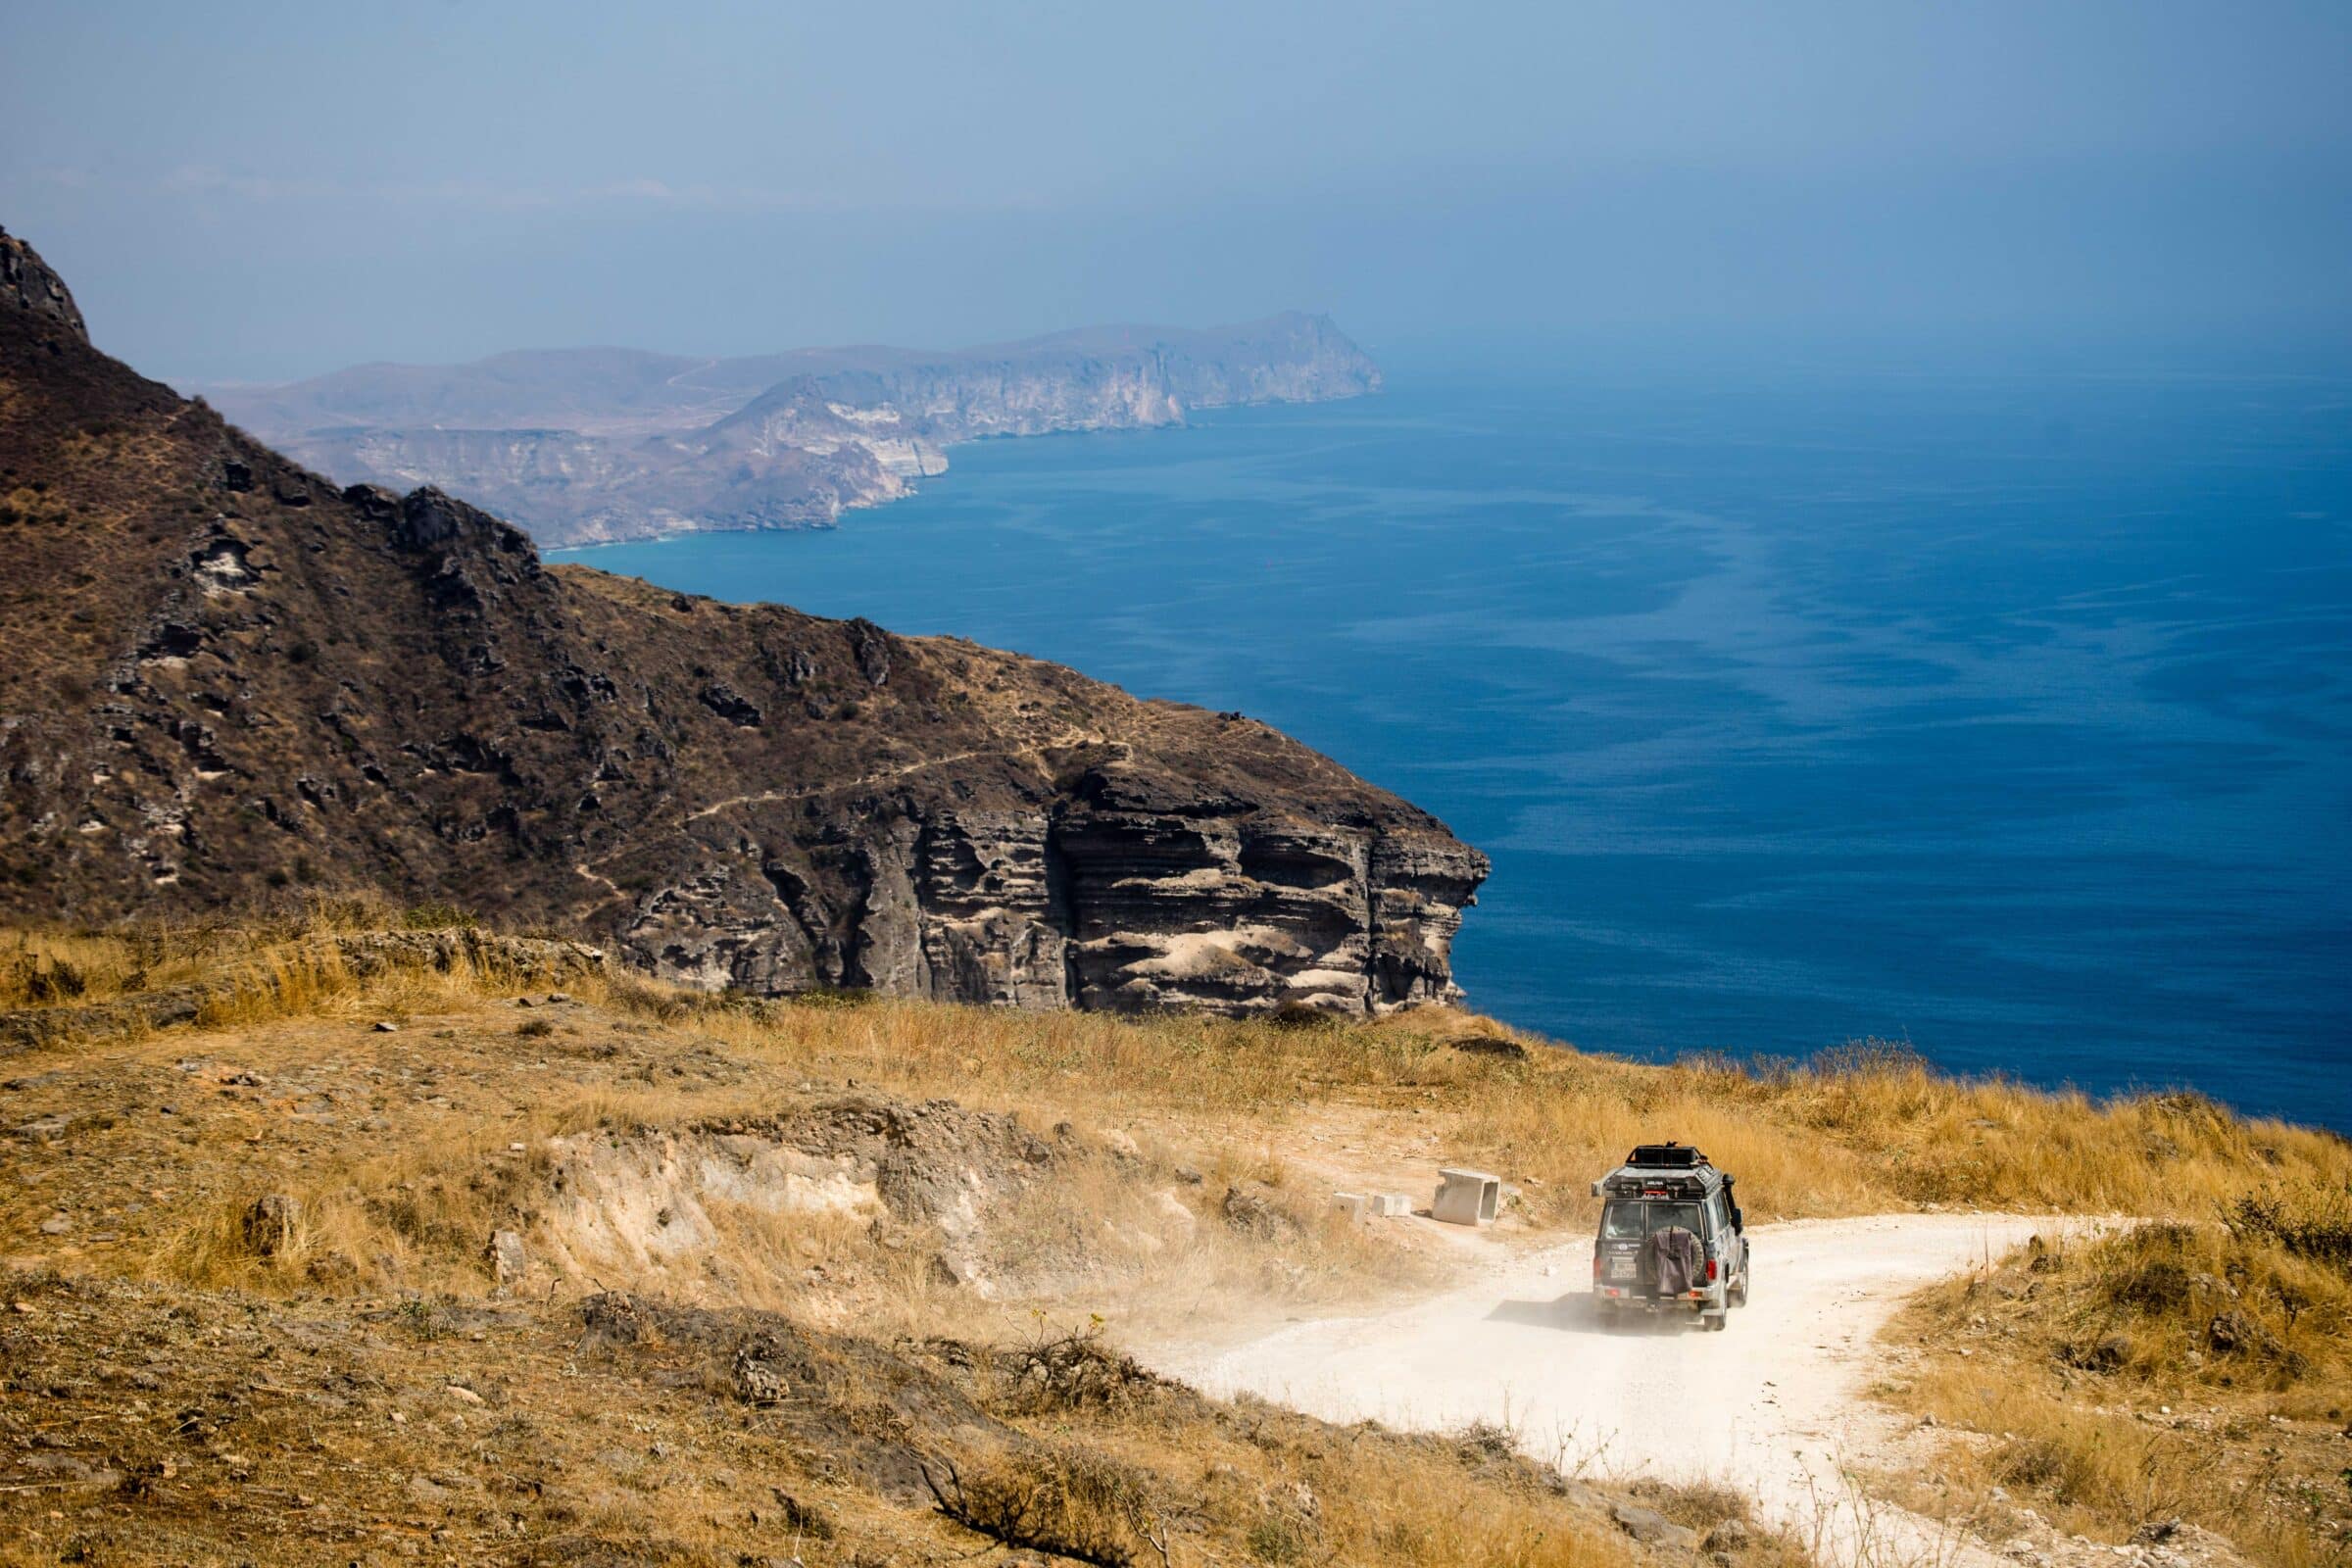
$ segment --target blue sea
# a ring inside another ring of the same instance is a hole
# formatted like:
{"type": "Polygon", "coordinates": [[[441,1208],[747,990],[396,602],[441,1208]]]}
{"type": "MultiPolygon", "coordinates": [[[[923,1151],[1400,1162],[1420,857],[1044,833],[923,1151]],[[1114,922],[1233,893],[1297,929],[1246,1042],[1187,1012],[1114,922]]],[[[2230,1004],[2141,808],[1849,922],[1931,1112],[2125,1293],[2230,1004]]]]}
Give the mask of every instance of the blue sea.
{"type": "Polygon", "coordinates": [[[575,553],[578,560],[682,589],[969,637],[1068,663],[1143,694],[1251,711],[1438,813],[1495,863],[1457,948],[1458,977],[1480,1009],[1582,1047],[1658,1059],[1697,1051],[1794,1055],[1861,1036],[1904,1040],[1946,1068],[2089,1089],[2192,1086],[2253,1112],[2352,1129],[2352,374],[1757,370],[1702,376],[1436,366],[1394,368],[1386,394],[1348,403],[1207,413],[1183,429],[998,441],[959,448],[920,496],[817,532],[711,535],[575,553]]]}

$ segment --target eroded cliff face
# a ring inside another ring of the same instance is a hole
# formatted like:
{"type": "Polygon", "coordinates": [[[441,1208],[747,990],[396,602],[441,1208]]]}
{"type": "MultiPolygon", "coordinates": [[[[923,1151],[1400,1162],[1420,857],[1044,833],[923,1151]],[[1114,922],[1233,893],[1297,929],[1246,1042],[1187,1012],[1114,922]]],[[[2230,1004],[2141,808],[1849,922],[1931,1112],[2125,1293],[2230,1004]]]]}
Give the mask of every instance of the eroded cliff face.
{"type": "Polygon", "coordinates": [[[222,390],[222,409],[303,462],[349,482],[440,487],[493,508],[549,544],[580,544],[701,530],[829,526],[849,509],[884,504],[948,467],[948,447],[979,438],[1180,424],[1189,411],[1249,403],[1341,399],[1378,390],[1380,371],[1328,318],[1295,313],[1208,332],[1103,327],[981,349],[930,355],[888,349],[839,350],[702,363],[614,351],[503,356],[474,368],[370,368],[283,388],[222,390]]]}
{"type": "Polygon", "coordinates": [[[38,273],[29,294],[0,296],[0,467],[7,469],[12,571],[0,584],[0,913],[85,921],[193,913],[317,890],[370,889],[592,938],[667,976],[770,995],[833,985],[1020,1006],[1383,1009],[1450,995],[1449,943],[1487,864],[1433,818],[1255,721],[1130,697],[1067,669],[961,642],[683,596],[575,566],[547,567],[523,534],[440,491],[333,486],[91,349],[38,273]]]}
{"type": "MultiPolygon", "coordinates": [[[[838,844],[762,845],[642,900],[620,925],[620,941],[641,963],[687,983],[774,994],[830,986],[1000,1004],[1137,1011],[1171,1005],[1233,1014],[1291,1004],[1372,1013],[1453,997],[1448,947],[1486,867],[1475,852],[1374,829],[1233,820],[1230,801],[1195,801],[1152,811],[1107,811],[1057,803],[1027,812],[907,806],[838,844]]],[[[1087,784],[1116,787],[1098,773],[1087,784]]]]}

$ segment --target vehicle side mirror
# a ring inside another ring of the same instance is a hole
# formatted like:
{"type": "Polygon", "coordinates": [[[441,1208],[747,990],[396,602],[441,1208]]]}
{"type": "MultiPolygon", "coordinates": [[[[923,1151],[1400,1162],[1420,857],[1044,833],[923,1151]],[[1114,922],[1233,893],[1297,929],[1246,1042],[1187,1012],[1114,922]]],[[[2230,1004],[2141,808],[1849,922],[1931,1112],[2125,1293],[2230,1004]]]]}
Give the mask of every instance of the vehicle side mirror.
{"type": "Polygon", "coordinates": [[[1595,1180],[1591,1183],[1591,1196],[1597,1198],[1602,1197],[1602,1182],[1595,1180]]]}

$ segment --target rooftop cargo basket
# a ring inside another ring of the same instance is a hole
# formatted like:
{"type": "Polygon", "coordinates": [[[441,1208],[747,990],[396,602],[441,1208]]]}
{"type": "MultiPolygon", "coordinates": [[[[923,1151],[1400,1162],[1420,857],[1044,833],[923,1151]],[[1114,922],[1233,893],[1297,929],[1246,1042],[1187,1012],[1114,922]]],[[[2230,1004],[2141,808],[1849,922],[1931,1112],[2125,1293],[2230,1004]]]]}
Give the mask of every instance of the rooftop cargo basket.
{"type": "Polygon", "coordinates": [[[1673,1143],[1638,1146],[1621,1167],[1592,1185],[1593,1197],[1621,1198],[1659,1197],[1687,1200],[1702,1199],[1720,1189],[1728,1194],[1734,1179],[1717,1170],[1696,1148],[1673,1143]]]}

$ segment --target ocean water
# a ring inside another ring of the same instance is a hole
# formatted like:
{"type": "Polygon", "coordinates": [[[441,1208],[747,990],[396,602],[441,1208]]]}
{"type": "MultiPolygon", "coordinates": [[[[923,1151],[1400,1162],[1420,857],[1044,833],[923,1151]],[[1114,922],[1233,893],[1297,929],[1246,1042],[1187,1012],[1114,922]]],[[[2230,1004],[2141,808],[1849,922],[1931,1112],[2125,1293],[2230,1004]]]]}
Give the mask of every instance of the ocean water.
{"type": "Polygon", "coordinates": [[[1863,1036],[1905,1040],[1945,1067],[2089,1089],[2192,1086],[2250,1110],[2352,1129],[2352,375],[1796,373],[1649,377],[1406,368],[1377,399],[1208,414],[1182,430],[1050,437],[962,447],[920,496],[819,532],[711,535],[575,553],[575,559],[682,589],[975,638],[1068,663],[1136,691],[1257,714],[1439,814],[1495,862],[1457,948],[1458,978],[1482,1009],[1584,1047],[1656,1058],[1698,1050],[1793,1054],[1863,1036]]]}

